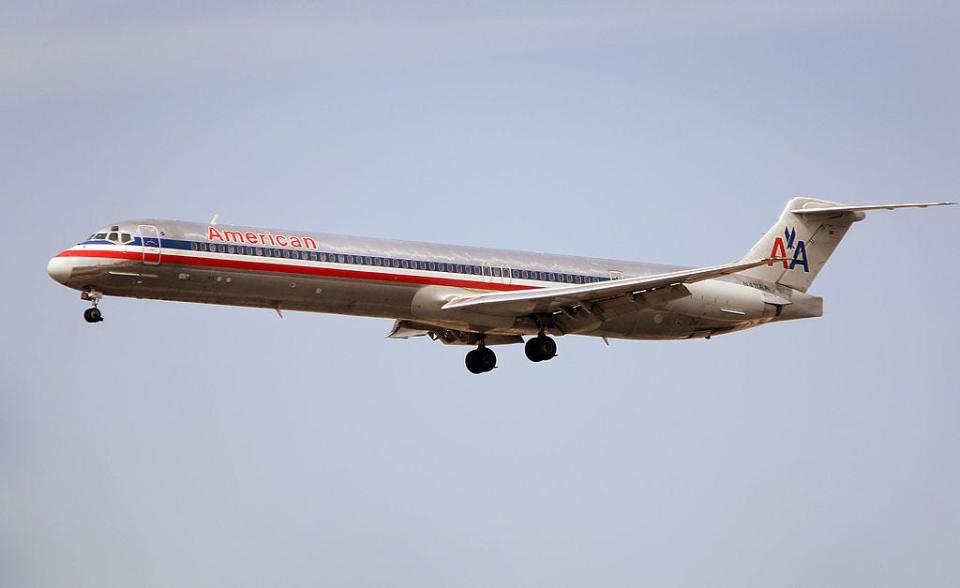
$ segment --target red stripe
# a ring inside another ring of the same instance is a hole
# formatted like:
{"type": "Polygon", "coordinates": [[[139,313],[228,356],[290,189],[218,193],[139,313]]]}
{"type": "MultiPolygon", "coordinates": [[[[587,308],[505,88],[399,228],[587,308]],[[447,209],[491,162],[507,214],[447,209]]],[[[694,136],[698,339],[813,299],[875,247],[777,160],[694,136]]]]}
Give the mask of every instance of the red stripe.
{"type": "MultiPolygon", "coordinates": [[[[478,289],[508,291],[540,289],[534,286],[480,281],[426,276],[363,271],[307,266],[296,266],[281,264],[217,258],[194,257],[163,253],[162,260],[164,264],[172,263],[181,265],[292,274],[391,282],[396,282],[427,285],[438,285],[478,289]]],[[[142,261],[142,254],[138,252],[92,250],[67,250],[60,253],[55,257],[73,257],[119,259],[135,261],[142,261]]]]}

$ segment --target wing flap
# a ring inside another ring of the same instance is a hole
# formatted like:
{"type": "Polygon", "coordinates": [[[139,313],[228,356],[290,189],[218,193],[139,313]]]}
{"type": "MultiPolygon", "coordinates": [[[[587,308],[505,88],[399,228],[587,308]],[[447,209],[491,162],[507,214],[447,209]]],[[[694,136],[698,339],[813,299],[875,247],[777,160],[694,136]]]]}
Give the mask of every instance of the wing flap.
{"type": "Polygon", "coordinates": [[[559,309],[581,306],[630,295],[639,297],[645,293],[659,289],[706,280],[743,271],[779,259],[773,258],[763,258],[709,267],[581,285],[553,287],[543,289],[482,294],[455,298],[443,306],[444,310],[468,309],[492,314],[525,315],[552,312],[559,309]]]}

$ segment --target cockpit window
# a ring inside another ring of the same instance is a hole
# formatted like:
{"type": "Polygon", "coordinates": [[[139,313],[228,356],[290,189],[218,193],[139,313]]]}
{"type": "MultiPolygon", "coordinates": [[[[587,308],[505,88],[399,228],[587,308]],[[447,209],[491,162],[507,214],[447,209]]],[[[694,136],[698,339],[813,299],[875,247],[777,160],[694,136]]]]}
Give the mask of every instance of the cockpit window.
{"type": "Polygon", "coordinates": [[[119,225],[113,225],[108,228],[100,229],[89,237],[88,240],[107,240],[116,244],[126,244],[134,241],[131,232],[121,231],[119,225]]]}

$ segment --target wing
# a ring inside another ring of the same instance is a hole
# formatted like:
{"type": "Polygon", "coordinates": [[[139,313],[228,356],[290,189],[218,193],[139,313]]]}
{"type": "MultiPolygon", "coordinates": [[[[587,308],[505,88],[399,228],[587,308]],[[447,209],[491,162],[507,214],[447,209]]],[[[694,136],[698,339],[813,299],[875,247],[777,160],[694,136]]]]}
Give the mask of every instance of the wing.
{"type": "Polygon", "coordinates": [[[803,215],[810,215],[831,214],[847,212],[858,212],[874,210],[892,210],[902,208],[924,208],[928,207],[954,205],[954,202],[927,202],[923,203],[882,204],[868,205],[838,206],[805,208],[801,209],[791,210],[792,214],[803,215]]]}
{"type": "Polygon", "coordinates": [[[466,309],[490,314],[515,316],[548,313],[567,308],[574,308],[628,296],[638,298],[652,291],[667,288],[679,288],[684,291],[683,285],[735,273],[777,260],[776,258],[764,258],[749,261],[667,273],[572,286],[549,287],[541,289],[465,296],[452,299],[443,306],[443,310],[466,309]]]}
{"type": "Polygon", "coordinates": [[[485,345],[498,345],[518,343],[523,343],[522,337],[518,335],[494,334],[485,333],[480,331],[467,331],[429,323],[405,320],[397,320],[387,337],[394,339],[408,339],[412,337],[426,336],[433,340],[438,340],[448,345],[476,345],[482,341],[485,345]]]}

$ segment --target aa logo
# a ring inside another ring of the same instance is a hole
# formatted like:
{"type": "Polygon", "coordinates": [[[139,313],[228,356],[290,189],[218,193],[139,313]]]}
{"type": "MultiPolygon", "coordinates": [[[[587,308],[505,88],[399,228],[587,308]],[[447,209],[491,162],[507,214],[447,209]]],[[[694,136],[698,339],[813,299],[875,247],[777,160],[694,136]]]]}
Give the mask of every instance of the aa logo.
{"type": "MultiPolygon", "coordinates": [[[[783,258],[781,262],[784,269],[792,270],[799,265],[803,266],[803,272],[809,272],[808,262],[805,244],[803,240],[796,240],[796,231],[794,227],[786,227],[783,236],[776,237],[769,257],[783,258]],[[792,251],[792,257],[788,263],[788,250],[792,251]]],[[[774,262],[770,261],[768,265],[772,266],[774,262]]]]}

